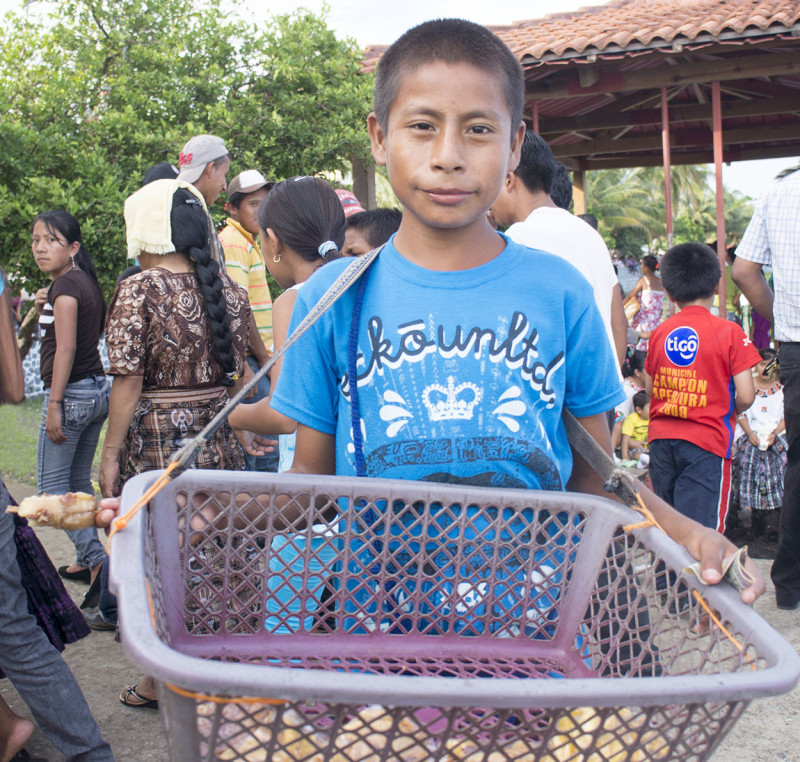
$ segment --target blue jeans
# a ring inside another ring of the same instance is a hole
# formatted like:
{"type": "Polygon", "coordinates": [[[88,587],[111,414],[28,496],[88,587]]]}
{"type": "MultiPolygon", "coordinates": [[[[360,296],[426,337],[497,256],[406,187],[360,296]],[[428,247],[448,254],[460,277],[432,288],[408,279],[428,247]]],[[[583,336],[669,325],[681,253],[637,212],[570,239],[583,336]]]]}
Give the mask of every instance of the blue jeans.
{"type": "Polygon", "coordinates": [[[4,484],[0,480],[0,665],[31,711],[37,723],[48,738],[71,762],[114,762],[110,746],[104,741],[78,684],[69,668],[28,610],[27,597],[23,589],[16,554],[13,518],[4,512],[9,501],[4,484]]]}
{"type": "MultiPolygon", "coordinates": [[[[273,472],[278,472],[279,453],[276,448],[276,451],[262,456],[255,456],[244,453],[246,470],[250,471],[273,472]]],[[[244,400],[241,404],[251,404],[269,396],[270,392],[270,380],[267,374],[257,383],[256,392],[252,398],[244,400]]],[[[258,362],[252,355],[247,355],[247,361],[254,374],[258,372],[260,368],[258,362]]]]}
{"type": "MultiPolygon", "coordinates": [[[[67,440],[61,444],[55,444],[48,438],[45,427],[51,390],[45,390],[43,409],[38,439],[37,462],[37,488],[39,493],[60,494],[79,491],[92,494],[91,473],[92,463],[102,427],[108,413],[109,384],[105,376],[97,374],[67,385],[64,390],[62,406],[62,431],[67,440]]],[[[75,565],[92,568],[105,559],[106,553],[94,528],[67,530],[67,534],[77,549],[75,565]]]]}

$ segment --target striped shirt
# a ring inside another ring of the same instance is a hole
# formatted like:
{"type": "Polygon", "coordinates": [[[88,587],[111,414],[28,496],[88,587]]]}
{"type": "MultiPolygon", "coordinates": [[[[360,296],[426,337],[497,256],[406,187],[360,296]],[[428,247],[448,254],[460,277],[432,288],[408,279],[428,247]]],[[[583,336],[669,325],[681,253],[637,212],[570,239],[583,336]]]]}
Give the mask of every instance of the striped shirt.
{"type": "Polygon", "coordinates": [[[228,218],[225,227],[219,235],[223,248],[228,276],[248,291],[250,304],[259,333],[267,350],[271,351],[273,342],[272,323],[272,301],[267,282],[265,264],[257,240],[235,220],[228,218]]]}
{"type": "Polygon", "coordinates": [[[775,337],[779,341],[800,342],[800,171],[795,171],[774,182],[757,203],[755,212],[736,252],[737,256],[752,262],[772,266],[775,289],[774,303],[775,337]]]}

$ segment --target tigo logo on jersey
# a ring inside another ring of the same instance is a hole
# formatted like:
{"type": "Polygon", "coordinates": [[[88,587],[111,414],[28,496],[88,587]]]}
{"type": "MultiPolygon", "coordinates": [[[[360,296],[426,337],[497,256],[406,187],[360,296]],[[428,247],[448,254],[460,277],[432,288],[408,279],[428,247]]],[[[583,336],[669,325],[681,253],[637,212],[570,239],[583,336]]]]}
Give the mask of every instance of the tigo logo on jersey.
{"type": "Polygon", "coordinates": [[[667,337],[665,343],[665,352],[669,360],[675,365],[681,367],[685,367],[691,365],[696,358],[699,345],[698,335],[694,329],[686,326],[681,326],[671,331],[667,337]]]}

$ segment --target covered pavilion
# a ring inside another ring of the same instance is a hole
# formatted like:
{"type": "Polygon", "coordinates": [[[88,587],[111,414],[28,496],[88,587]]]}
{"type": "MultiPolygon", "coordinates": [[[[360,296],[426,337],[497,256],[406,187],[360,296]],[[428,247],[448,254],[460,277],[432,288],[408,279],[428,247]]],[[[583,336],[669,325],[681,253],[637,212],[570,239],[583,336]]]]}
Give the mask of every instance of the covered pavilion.
{"type": "MultiPolygon", "coordinates": [[[[665,169],[667,228],[669,238],[672,232],[670,167],[674,164],[715,164],[716,176],[718,253],[724,261],[725,245],[722,181],[722,162],[800,156],[800,0],[613,0],[603,5],[490,28],[503,39],[524,67],[526,92],[526,122],[549,142],[555,156],[573,170],[575,213],[585,212],[584,176],[590,170],[663,165],[665,169]]],[[[366,48],[362,71],[373,71],[386,45],[366,48]]],[[[355,176],[357,189],[374,206],[365,172],[355,176]]],[[[723,277],[720,298],[725,300],[723,277]]]]}

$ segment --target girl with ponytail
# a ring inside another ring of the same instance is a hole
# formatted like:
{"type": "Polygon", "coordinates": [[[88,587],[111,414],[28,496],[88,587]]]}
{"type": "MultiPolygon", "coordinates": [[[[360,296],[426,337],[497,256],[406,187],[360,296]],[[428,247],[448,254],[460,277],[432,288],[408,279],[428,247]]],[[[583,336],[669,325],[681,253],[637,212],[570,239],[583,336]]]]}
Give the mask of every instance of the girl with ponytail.
{"type": "MultiPolygon", "coordinates": [[[[34,303],[40,316],[41,354],[40,370],[45,389],[44,405],[37,450],[37,488],[40,494],[92,493],[91,470],[94,454],[108,409],[109,385],[104,373],[98,349],[105,313],[105,304],[92,261],[82,242],[80,224],[74,216],[61,209],[39,213],[32,225],[32,252],[39,269],[51,279],[51,284],[36,293],[34,303]]],[[[106,555],[95,528],[66,531],[77,550],[73,565],[60,567],[59,572],[63,577],[88,583],[106,555]]]]}
{"type": "MultiPolygon", "coordinates": [[[[250,309],[246,292],[219,270],[218,263],[212,258],[210,238],[213,232],[202,196],[191,186],[179,180],[165,179],[147,184],[125,201],[125,216],[129,258],[137,258],[143,271],[120,282],[110,304],[106,330],[112,384],[108,425],[100,466],[100,487],[105,498],[119,495],[123,482],[142,471],[165,468],[173,454],[204,428],[240,386],[250,323],[250,309]]],[[[244,470],[243,454],[233,430],[224,423],[200,450],[193,466],[199,468],[244,470]]],[[[120,693],[120,700],[128,706],[155,706],[155,686],[148,676],[120,693]]],[[[267,450],[249,434],[248,451],[261,455],[267,450]]]]}
{"type": "MultiPolygon", "coordinates": [[[[273,335],[275,352],[285,343],[297,294],[303,283],[328,262],[341,257],[340,252],[344,245],[346,226],[342,204],[331,185],[318,178],[305,176],[291,178],[278,183],[261,203],[258,213],[262,254],[269,272],[285,291],[273,303],[273,335]]],[[[280,472],[291,467],[294,445],[295,422],[271,408],[267,399],[250,405],[240,406],[231,412],[229,419],[232,426],[244,428],[266,435],[280,434],[280,472]]],[[[270,389],[276,388],[281,369],[281,358],[270,371],[270,389]]]]}

